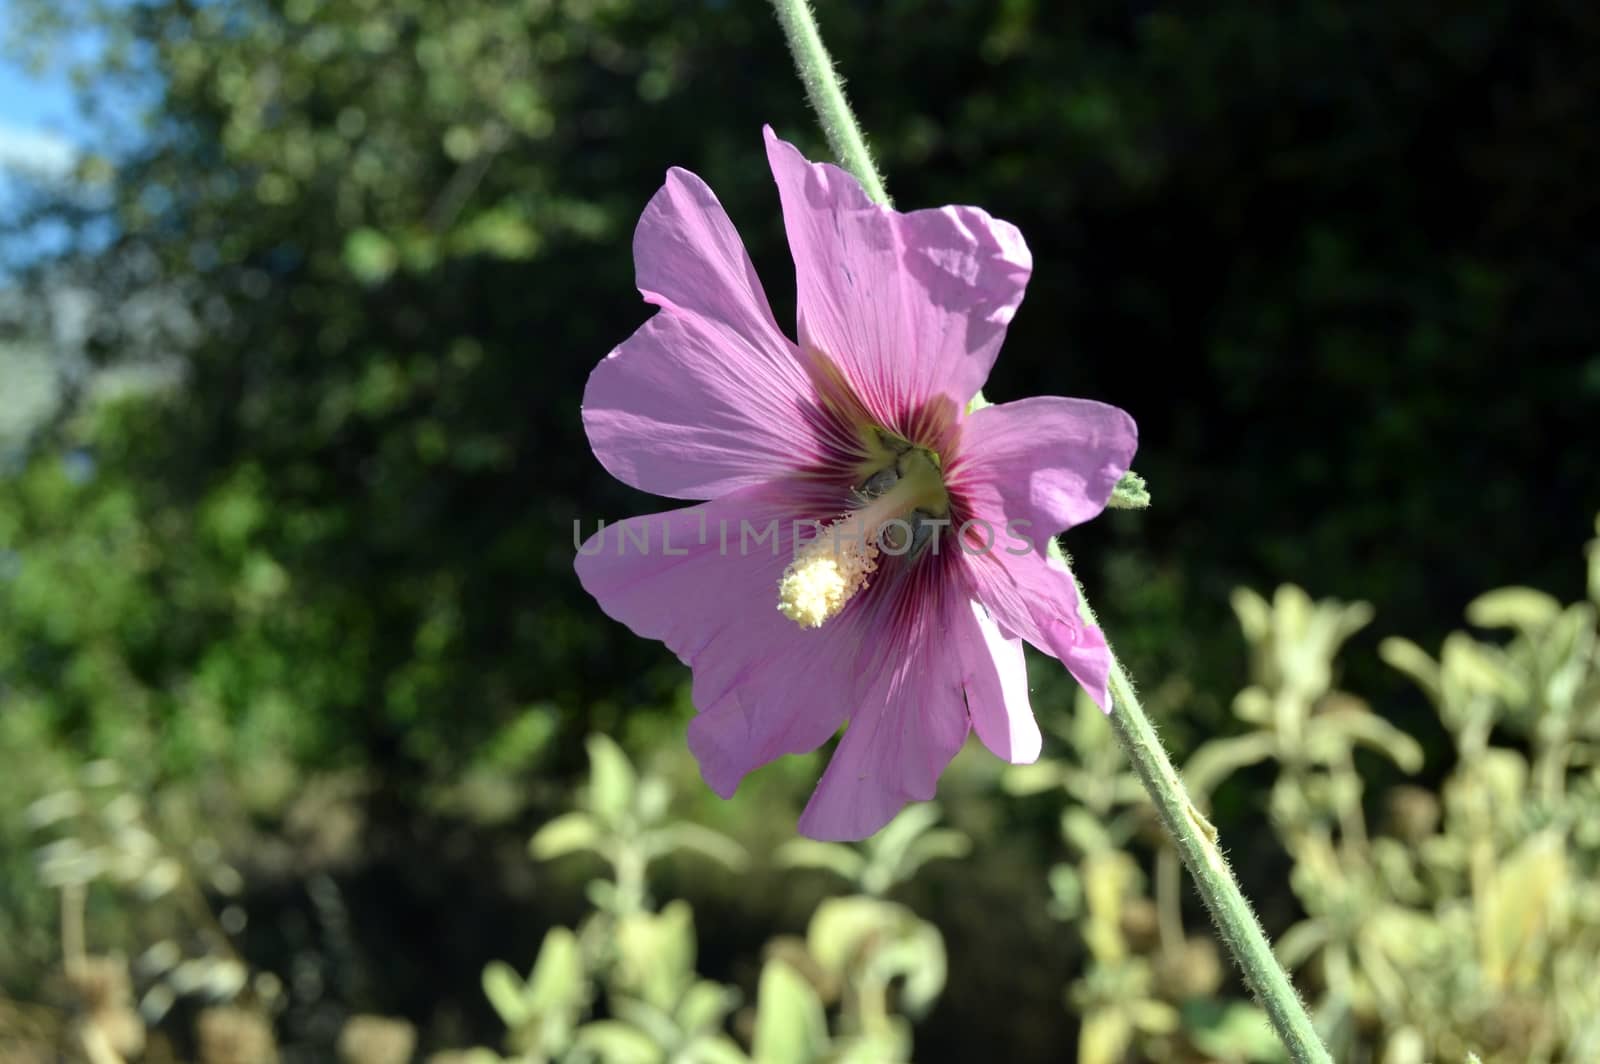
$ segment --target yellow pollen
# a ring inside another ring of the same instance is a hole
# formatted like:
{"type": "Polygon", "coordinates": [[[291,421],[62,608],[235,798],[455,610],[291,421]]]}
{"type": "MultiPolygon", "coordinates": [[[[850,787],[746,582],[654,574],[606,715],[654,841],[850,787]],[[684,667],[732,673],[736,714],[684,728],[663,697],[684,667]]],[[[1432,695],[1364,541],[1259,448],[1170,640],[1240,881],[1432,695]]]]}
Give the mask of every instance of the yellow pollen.
{"type": "MultiPolygon", "coordinates": [[[[864,505],[827,525],[812,541],[799,546],[780,580],[778,610],[804,628],[817,628],[839,614],[854,596],[869,586],[869,577],[877,570],[880,552],[879,534],[893,521],[906,522],[900,531],[909,533],[916,520],[915,513],[948,514],[949,502],[940,474],[937,455],[906,443],[892,464],[875,470],[865,470],[856,496],[864,505]]],[[[883,547],[895,553],[894,546],[886,543],[883,547]]]]}
{"type": "Polygon", "coordinates": [[[845,518],[831,524],[816,538],[799,549],[780,580],[778,609],[802,627],[817,628],[839,613],[853,596],[868,585],[868,577],[876,570],[879,551],[873,535],[863,535],[863,526],[857,519],[845,518]]]}

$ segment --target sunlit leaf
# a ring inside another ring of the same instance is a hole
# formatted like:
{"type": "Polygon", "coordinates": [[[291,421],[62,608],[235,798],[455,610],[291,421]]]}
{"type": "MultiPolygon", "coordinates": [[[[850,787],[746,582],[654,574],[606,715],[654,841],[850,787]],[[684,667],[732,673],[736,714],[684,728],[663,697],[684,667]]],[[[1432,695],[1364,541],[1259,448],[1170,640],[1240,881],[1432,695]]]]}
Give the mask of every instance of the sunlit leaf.
{"type": "Polygon", "coordinates": [[[1191,792],[1203,799],[1208,798],[1219,784],[1239,769],[1266,759],[1274,754],[1277,744],[1276,737],[1269,732],[1261,731],[1238,736],[1209,740],[1201,745],[1183,769],[1183,777],[1191,792]]]}
{"type": "Polygon", "coordinates": [[[549,860],[580,851],[599,852],[601,845],[601,830],[594,817],[585,812],[572,812],[555,817],[539,828],[530,840],[529,847],[532,856],[541,860],[549,860]]]}
{"type": "Polygon", "coordinates": [[[589,808],[602,823],[613,829],[620,827],[634,800],[637,778],[633,766],[619,746],[607,736],[593,733],[586,741],[590,762],[590,778],[588,790],[589,808]]]}
{"type": "Polygon", "coordinates": [[[1560,614],[1560,603],[1547,593],[1527,587],[1507,587],[1488,592],[1476,598],[1467,606],[1466,615],[1470,623],[1478,627],[1501,628],[1513,628],[1535,633],[1560,614]]]}
{"type": "Polygon", "coordinates": [[[822,1056],[828,1045],[828,1031],[822,1004],[811,984],[785,962],[773,958],[763,966],[758,990],[757,1011],[751,1054],[761,1064],[811,1064],[822,1056]]]}
{"type": "Polygon", "coordinates": [[[578,938],[569,930],[558,926],[547,933],[526,985],[524,998],[531,1007],[540,1011],[578,1007],[588,998],[587,983],[578,938]]]}
{"type": "Polygon", "coordinates": [[[507,1028],[514,1029],[523,1025],[532,1016],[532,1007],[527,998],[523,981],[509,965],[497,960],[487,964],[482,973],[482,986],[486,997],[507,1028]]]}
{"type": "Polygon", "coordinates": [[[732,872],[744,871],[750,859],[745,849],[731,838],[705,827],[690,823],[677,823],[652,833],[649,837],[654,847],[662,852],[689,851],[714,860],[732,872]]]}
{"type": "Polygon", "coordinates": [[[856,882],[865,866],[866,860],[858,851],[843,845],[801,838],[785,841],[774,853],[774,860],[780,867],[821,869],[833,872],[847,881],[856,882]]]}
{"type": "Polygon", "coordinates": [[[584,1025],[576,1032],[574,1049],[579,1058],[594,1061],[598,1064],[660,1064],[667,1059],[665,1051],[643,1032],[623,1022],[612,1020],[599,1020],[584,1025]]]}
{"type": "Polygon", "coordinates": [[[1439,664],[1419,646],[1409,640],[1399,637],[1388,637],[1379,644],[1379,655],[1386,663],[1410,677],[1437,703],[1442,699],[1442,684],[1439,664]]]}

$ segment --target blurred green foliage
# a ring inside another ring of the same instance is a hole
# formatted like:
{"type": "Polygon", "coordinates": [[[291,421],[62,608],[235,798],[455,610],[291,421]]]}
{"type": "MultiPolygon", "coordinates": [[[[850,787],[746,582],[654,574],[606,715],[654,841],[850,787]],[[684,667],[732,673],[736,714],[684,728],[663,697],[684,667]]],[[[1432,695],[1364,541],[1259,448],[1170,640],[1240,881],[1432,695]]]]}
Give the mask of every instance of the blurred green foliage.
{"type": "MultiPolygon", "coordinates": [[[[1411,774],[1422,768],[1417,743],[1336,684],[1342,643],[1373,616],[1367,604],[1319,601],[1286,584],[1270,600],[1240,589],[1233,602],[1252,655],[1251,681],[1233,701],[1249,732],[1203,742],[1184,770],[1196,795],[1260,761],[1276,774],[1261,800],[1304,917],[1277,936],[1279,958],[1296,972],[1337,1059],[1402,1064],[1471,1059],[1520,1064],[1587,1061],[1600,1046],[1600,1006],[1592,976],[1600,948],[1600,594],[1570,606],[1523,586],[1489,592],[1466,608],[1475,626],[1510,631],[1508,641],[1451,633],[1438,660],[1397,636],[1383,642],[1382,657],[1424,688],[1457,749],[1440,791],[1404,782],[1370,797],[1358,746],[1373,748],[1411,774]]],[[[801,936],[775,934],[743,987],[701,975],[695,905],[681,896],[658,904],[659,863],[678,853],[722,868],[741,892],[761,888],[746,847],[710,827],[672,818],[668,777],[638,766],[607,736],[589,736],[589,771],[572,808],[542,822],[527,845],[535,861],[600,860],[606,872],[587,881],[582,919],[547,930],[527,969],[496,959],[481,970],[482,991],[504,1030],[499,1047],[438,1051],[431,1064],[891,1064],[914,1059],[913,1021],[926,1017],[945,991],[981,991],[981,972],[951,971],[941,928],[891,896],[913,886],[935,862],[982,861],[1000,845],[942,826],[936,805],[916,805],[858,847],[790,839],[765,853],[774,867],[823,869],[858,892],[817,900],[801,936]]],[[[16,1044],[80,1049],[88,1060],[175,1059],[169,1019],[182,999],[211,1003],[196,1018],[200,1062],[276,1060],[271,1024],[298,992],[236,950],[245,882],[208,833],[212,825],[168,816],[167,834],[197,840],[179,848],[155,834],[138,797],[112,762],[87,764],[74,784],[35,799],[25,812],[39,888],[59,895],[57,947],[75,1007],[39,1031],[17,1027],[16,1044]],[[121,895],[116,930],[138,958],[96,951],[84,917],[94,885],[121,895]],[[248,1031],[258,1049],[240,1058],[207,1052],[205,1031],[248,1031]]],[[[1077,1062],[1271,1064],[1286,1059],[1258,1007],[1238,998],[1209,932],[1185,911],[1180,868],[1096,706],[1081,693],[1062,730],[1064,757],[1008,768],[1000,781],[1014,803],[1059,795],[1066,859],[1048,870],[1049,912],[1082,946],[1062,1005],[1078,1018],[1077,1062]]],[[[408,1058],[417,1034],[405,1021],[347,1015],[338,1045],[352,1064],[408,1058]]],[[[1600,519],[1588,551],[1591,589],[1600,593],[1600,519]]]]}
{"type": "MultiPolygon", "coordinates": [[[[849,884],[842,925],[871,914],[914,938],[936,924],[958,986],[921,1020],[918,1058],[1052,1060],[1075,1038],[1083,1059],[1271,1060],[1256,1015],[1234,995],[1115,746],[1055,669],[1034,668],[1034,702],[1071,755],[1007,773],[963,757],[944,786],[945,829],[919,810],[862,849],[792,843],[793,812],[816,768],[802,759],[756,775],[727,806],[706,797],[680,747],[688,706],[678,663],[602,618],[571,578],[572,527],[658,505],[611,482],[587,453],[577,412],[585,374],[648,313],[630,287],[630,229],[669,164],[704,175],[740,224],[782,322],[792,320],[789,264],[757,133],[763,121],[823,154],[766,5],[654,0],[11,0],[10,47],[54,63],[88,30],[94,98],[153,102],[139,130],[116,108],[77,185],[0,222],[0,240],[63,226],[77,241],[6,278],[0,331],[0,806],[79,793],[82,808],[48,840],[15,815],[0,817],[0,991],[102,1017],[77,1030],[115,1032],[169,973],[116,962],[171,940],[181,964],[249,956],[248,994],[175,996],[146,1048],[147,1060],[268,1051],[373,1053],[405,1039],[350,1012],[403,1013],[423,1026],[422,1049],[504,1040],[493,1052],[557,1054],[583,1025],[629,1023],[659,1048],[730,1042],[758,1059],[813,1059],[887,1030],[903,1052],[905,1001],[847,1005],[792,942],[746,971],[764,942],[820,920],[823,889],[849,884]],[[92,854],[109,845],[99,818],[124,792],[212,909],[237,904],[252,920],[219,942],[182,888],[132,907],[109,870],[84,886],[90,955],[68,992],[52,986],[61,898],[39,887],[31,852],[71,837],[92,854]],[[622,911],[678,941],[673,979],[756,995],[753,1028],[719,998],[623,992],[614,968],[538,937],[622,911]],[[210,842],[239,867],[249,896],[235,899],[205,879],[210,842]],[[516,963],[487,997],[476,975],[495,954],[516,963]],[[121,767],[116,794],[83,775],[104,758],[121,767]],[[653,1019],[612,1015],[611,998],[646,1000],[653,1019]],[[590,882],[572,870],[585,849],[609,870],[590,882]],[[635,768],[594,733],[650,756],[635,768]]],[[[1600,21],[1585,3],[1213,5],[821,2],[818,14],[900,205],[977,202],[1022,226],[1036,272],[988,392],[997,402],[1034,392],[1096,396],[1134,411],[1158,505],[1073,532],[1078,569],[1262,907],[1349,1059],[1596,1057],[1574,966],[1591,962],[1592,926],[1575,900],[1519,926],[1505,898],[1569,899],[1590,872],[1592,628],[1566,547],[1600,496],[1592,443],[1600,402],[1600,265],[1582,222],[1600,213],[1592,119],[1600,93],[1600,21]],[[1540,588],[1477,601],[1468,620],[1513,631],[1504,647],[1446,633],[1472,593],[1516,581],[1540,588]],[[1252,655],[1246,669],[1227,615],[1231,589],[1288,581],[1312,590],[1231,596],[1252,655]],[[1326,592],[1375,603],[1383,624],[1441,652],[1378,640],[1364,606],[1315,601],[1326,592]]],[[[30,1018],[0,1001],[0,1035],[30,1018]]]]}

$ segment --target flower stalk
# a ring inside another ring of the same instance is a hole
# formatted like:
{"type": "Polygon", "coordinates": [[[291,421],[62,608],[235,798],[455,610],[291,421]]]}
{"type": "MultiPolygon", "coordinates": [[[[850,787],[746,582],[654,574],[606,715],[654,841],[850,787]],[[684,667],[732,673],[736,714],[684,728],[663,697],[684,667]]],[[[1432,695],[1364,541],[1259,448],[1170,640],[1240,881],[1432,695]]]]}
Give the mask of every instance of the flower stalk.
{"type": "Polygon", "coordinates": [[[1117,739],[1155,805],[1171,839],[1189,871],[1225,943],[1295,1064],[1331,1064],[1331,1059],[1286,972],[1278,962],[1249,902],[1245,899],[1219,847],[1216,829],[1193,803],[1145,713],[1120,662],[1113,655],[1110,685],[1113,704],[1109,718],[1117,739]]]}
{"type": "Polygon", "coordinates": [[[887,206],[891,203],[843,90],[836,68],[824,45],[808,0],[773,0],[773,6],[786,38],[800,78],[834,155],[842,165],[856,177],[874,202],[887,206]]]}
{"type": "MultiPolygon", "coordinates": [[[[1110,673],[1111,725],[1121,746],[1151,798],[1177,850],[1189,870],[1221,936],[1295,1064],[1331,1064],[1332,1059],[1223,856],[1215,829],[1192,801],[1138,699],[1122,665],[1113,654],[1110,673]]],[[[888,205],[888,198],[806,0],[773,0],[773,5],[811,103],[837,160],[858,179],[873,201],[888,205]]],[[[1116,505],[1139,509],[1149,504],[1142,480],[1135,477],[1123,484],[1116,505]]],[[[1080,601],[1086,617],[1094,616],[1080,590],[1080,601]]]]}

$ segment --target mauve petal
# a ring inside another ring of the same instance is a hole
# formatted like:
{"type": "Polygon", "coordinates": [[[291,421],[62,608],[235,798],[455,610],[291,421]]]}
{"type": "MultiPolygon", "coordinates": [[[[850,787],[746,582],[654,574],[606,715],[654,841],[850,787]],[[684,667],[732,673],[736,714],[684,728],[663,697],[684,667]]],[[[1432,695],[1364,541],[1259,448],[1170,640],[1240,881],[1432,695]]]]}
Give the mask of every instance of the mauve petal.
{"type": "Polygon", "coordinates": [[[819,630],[801,629],[777,610],[777,584],[794,551],[793,518],[809,504],[799,489],[775,483],[742,490],[700,506],[630,519],[590,538],[575,562],[580,581],[607,613],[642,637],[661,640],[693,669],[692,699],[701,712],[689,725],[689,742],[709,786],[725,798],[732,795],[744,773],[781,755],[813,751],[833,735],[860,698],[855,657],[863,642],[850,609],[819,630]],[[778,528],[772,536],[755,540],[774,521],[778,528]]]}
{"type": "Polygon", "coordinates": [[[979,739],[993,754],[1016,765],[1037,761],[1042,747],[1041,733],[1031,708],[1026,667],[1021,639],[1004,635],[983,604],[973,601],[964,622],[959,617],[952,635],[952,648],[961,665],[968,713],[979,739]]]}
{"type": "Polygon", "coordinates": [[[811,163],[768,127],[765,132],[769,161],[780,192],[787,233],[796,269],[801,345],[834,361],[879,423],[906,434],[908,421],[943,397],[951,414],[958,413],[983,386],[1031,273],[1032,257],[1018,229],[975,207],[954,206],[903,214],[871,202],[855,178],[836,166],[811,163]]]}
{"type": "Polygon", "coordinates": [[[1080,616],[1078,591],[1070,573],[1047,558],[1042,540],[1037,549],[1014,555],[1000,546],[986,553],[966,557],[968,577],[977,599],[984,604],[1004,635],[1018,636],[1040,650],[1060,660],[1103,710],[1110,710],[1107,688],[1111,656],[1101,631],[1080,616]]]}
{"type": "Polygon", "coordinates": [[[668,497],[704,499],[758,483],[797,467],[813,457],[811,419],[817,396],[792,344],[777,327],[757,277],[735,229],[710,189],[694,174],[674,168],[639,220],[634,242],[638,287],[648,301],[662,307],[658,314],[600,362],[589,378],[583,400],[583,419],[593,451],[608,471],[633,487],[668,497]]]}
{"type": "Polygon", "coordinates": [[[963,671],[947,640],[956,635],[956,619],[967,605],[953,594],[943,594],[915,604],[922,612],[884,611],[910,617],[913,630],[900,640],[882,631],[882,624],[868,624],[867,630],[896,649],[875,663],[877,680],[861,701],[797,825],[801,834],[822,840],[847,841],[865,838],[880,830],[908,801],[932,799],[938,778],[966,740],[970,726],[963,694],[963,671]]]}
{"type": "Polygon", "coordinates": [[[951,464],[947,480],[951,490],[965,499],[973,511],[988,520],[1024,521],[1029,524],[1014,526],[1038,543],[1101,513],[1118,480],[1128,469],[1137,446],[1137,428],[1131,417],[1121,409],[1094,401],[1054,397],[1039,397],[986,407],[972,414],[963,424],[959,453],[951,464]]]}

